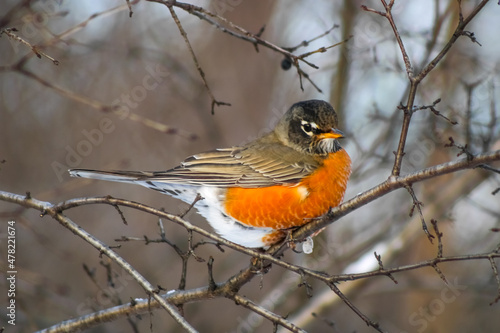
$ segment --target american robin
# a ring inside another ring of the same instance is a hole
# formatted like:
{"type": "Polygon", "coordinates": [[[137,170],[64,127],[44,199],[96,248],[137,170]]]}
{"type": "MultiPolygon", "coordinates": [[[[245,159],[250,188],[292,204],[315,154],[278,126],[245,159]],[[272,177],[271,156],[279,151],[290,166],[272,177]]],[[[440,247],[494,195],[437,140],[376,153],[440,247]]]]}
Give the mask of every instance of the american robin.
{"type": "Polygon", "coordinates": [[[189,157],[177,167],[166,171],[149,172],[131,171],[102,171],[86,169],[69,169],[71,176],[138,184],[173,196],[191,204],[199,194],[203,199],[197,202],[194,206],[219,234],[227,240],[250,248],[267,247],[283,239],[291,228],[306,224],[310,219],[320,216],[341,203],[351,171],[351,159],[337,139],[345,137],[338,128],[337,114],[329,103],[318,100],[309,100],[296,103],[287,111],[271,132],[243,146],[218,149],[189,157]]]}

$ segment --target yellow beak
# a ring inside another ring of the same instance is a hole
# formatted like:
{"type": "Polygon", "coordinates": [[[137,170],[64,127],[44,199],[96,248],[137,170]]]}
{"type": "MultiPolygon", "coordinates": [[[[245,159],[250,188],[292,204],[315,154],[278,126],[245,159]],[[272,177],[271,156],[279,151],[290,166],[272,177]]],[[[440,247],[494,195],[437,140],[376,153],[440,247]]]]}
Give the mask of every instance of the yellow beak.
{"type": "Polygon", "coordinates": [[[335,139],[339,138],[343,138],[345,137],[343,132],[338,129],[332,128],[330,132],[324,133],[319,134],[318,137],[320,140],[325,139],[331,139],[331,138],[335,139]]]}

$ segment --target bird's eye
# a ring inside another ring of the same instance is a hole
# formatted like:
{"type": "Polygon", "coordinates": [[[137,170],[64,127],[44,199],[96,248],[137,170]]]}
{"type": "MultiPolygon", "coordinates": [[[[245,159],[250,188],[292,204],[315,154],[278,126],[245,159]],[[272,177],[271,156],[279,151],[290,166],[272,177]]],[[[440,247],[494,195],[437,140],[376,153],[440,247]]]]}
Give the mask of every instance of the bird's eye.
{"type": "Polygon", "coordinates": [[[312,132],[312,127],[310,123],[306,123],[302,125],[302,128],[306,134],[310,135],[312,134],[311,130],[312,132]]]}
{"type": "Polygon", "coordinates": [[[301,127],[304,132],[309,136],[311,136],[319,134],[320,132],[319,128],[317,124],[313,122],[310,122],[303,120],[301,122],[301,127]]]}

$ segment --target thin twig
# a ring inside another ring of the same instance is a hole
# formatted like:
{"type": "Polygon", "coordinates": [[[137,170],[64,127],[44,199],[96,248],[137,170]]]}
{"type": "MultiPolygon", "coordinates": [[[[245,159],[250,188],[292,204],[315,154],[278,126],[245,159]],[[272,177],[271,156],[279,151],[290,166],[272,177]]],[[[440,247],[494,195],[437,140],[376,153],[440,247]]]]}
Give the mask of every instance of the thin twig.
{"type": "Polygon", "coordinates": [[[196,197],[190,205],[183,213],[179,214],[179,217],[184,218],[185,215],[191,211],[197,202],[204,199],[198,192],[196,196],[196,197]]]}
{"type": "MultiPolygon", "coordinates": [[[[302,77],[309,81],[319,92],[323,92],[321,90],[300,67],[299,61],[306,63],[310,67],[317,69],[319,67],[305,60],[306,56],[297,56],[293,54],[287,48],[278,46],[264,39],[260,36],[262,29],[256,35],[248,31],[219,15],[213,13],[201,7],[186,3],[176,1],[160,0],[148,0],[148,1],[162,4],[171,7],[178,7],[195,16],[211,24],[219,30],[232,36],[243,40],[252,43],[258,51],[258,44],[284,55],[285,59],[290,59],[290,65],[292,64],[296,67],[301,88],[303,91],[302,77]]],[[[317,50],[312,52],[312,54],[326,51],[326,48],[320,48],[317,50]]],[[[319,36],[312,39],[313,40],[322,37],[331,31],[333,28],[319,36]]]]}
{"type": "Polygon", "coordinates": [[[432,225],[438,241],[438,249],[437,258],[442,258],[443,256],[443,246],[442,241],[443,233],[439,231],[437,220],[433,219],[431,219],[431,223],[432,225]]]}
{"type": "Polygon", "coordinates": [[[500,300],[500,278],[498,270],[494,257],[490,256],[489,259],[489,261],[493,271],[493,273],[495,277],[497,285],[497,295],[495,299],[489,304],[490,306],[496,303],[500,300]]]}
{"type": "Polygon", "coordinates": [[[430,234],[428,229],[421,208],[424,204],[418,200],[414,191],[412,185],[407,185],[405,187],[409,193],[412,198],[413,202],[413,205],[409,213],[410,217],[412,216],[415,208],[416,208],[419,214],[421,220],[422,226],[422,228],[430,242],[433,243],[433,240],[434,236],[430,234]]]}
{"type": "Polygon", "coordinates": [[[227,297],[234,300],[238,306],[240,305],[260,315],[269,320],[273,323],[288,329],[292,332],[300,332],[305,333],[305,331],[299,327],[294,325],[293,323],[289,322],[284,318],[270,311],[248,299],[244,297],[237,294],[229,295],[227,297]]]}
{"type": "Polygon", "coordinates": [[[161,123],[129,111],[124,109],[118,105],[108,105],[79,94],[61,87],[50,82],[22,67],[15,66],[14,70],[19,73],[28,77],[53,90],[60,95],[80,103],[91,107],[105,113],[112,112],[121,119],[125,119],[127,118],[140,124],[166,134],[178,135],[192,140],[197,138],[196,134],[183,130],[178,129],[161,123]]]}
{"type": "Polygon", "coordinates": [[[43,52],[39,46],[33,45],[28,42],[22,38],[13,33],[18,31],[18,30],[14,28],[6,28],[8,29],[4,29],[0,30],[0,37],[3,33],[12,39],[17,41],[29,47],[34,54],[39,58],[42,58],[42,56],[48,59],[53,62],[54,65],[59,65],[59,61],[55,59],[43,52]]]}
{"type": "Polygon", "coordinates": [[[388,5],[385,0],[381,0],[385,10],[385,12],[377,11],[368,7],[364,5],[361,6],[363,10],[375,13],[384,17],[387,19],[393,31],[401,52],[405,66],[408,78],[412,81],[414,76],[412,64],[405,47],[400,34],[394,21],[392,14],[392,8],[395,0],[391,0],[388,5]]]}
{"type": "Polygon", "coordinates": [[[211,113],[214,114],[214,109],[215,105],[220,106],[224,105],[225,106],[230,106],[232,104],[217,100],[213,94],[206,80],[205,74],[199,63],[195,53],[193,49],[185,31],[172,5],[167,5],[167,6],[173,19],[177,26],[179,31],[182,36],[189,51],[197,69],[201,77],[205,87],[212,101],[211,104],[211,113]]]}
{"type": "MultiPolygon", "coordinates": [[[[43,202],[32,198],[28,199],[18,196],[8,195],[9,201],[22,203],[26,207],[37,209],[42,211],[42,215],[45,214],[49,215],[63,226],[84,240],[95,248],[101,253],[104,254],[116,263],[132,276],[146,292],[148,296],[156,300],[172,317],[177,322],[188,332],[197,332],[176,310],[172,305],[159,296],[155,289],[144,277],[119,255],[102,242],[86,231],[67,217],[61,214],[59,209],[53,205],[47,202],[43,202]]],[[[4,191],[0,191],[0,197],[3,198],[4,191]]]]}
{"type": "Polygon", "coordinates": [[[438,264],[433,262],[430,266],[434,269],[440,278],[447,284],[448,284],[448,280],[446,278],[444,274],[441,270],[437,265],[438,264]]]}
{"type": "Polygon", "coordinates": [[[328,285],[333,292],[352,310],[364,321],[367,325],[372,327],[379,332],[384,332],[381,328],[379,324],[373,321],[366,316],[344,295],[336,285],[336,284],[332,282],[333,283],[328,283],[328,285]]]}
{"type": "MultiPolygon", "coordinates": [[[[374,251],[374,255],[378,263],[379,269],[380,271],[384,270],[383,261],[382,263],[381,255],[377,255],[376,251],[375,253],[374,251]]],[[[391,273],[388,273],[387,276],[396,284],[398,284],[397,280],[394,277],[391,273]]]]}
{"type": "Polygon", "coordinates": [[[444,147],[454,147],[460,150],[460,151],[461,152],[457,153],[457,157],[461,156],[461,155],[465,154],[468,160],[472,160],[474,158],[474,154],[473,153],[469,151],[468,146],[467,144],[463,145],[455,143],[454,139],[450,136],[448,139],[449,141],[449,143],[445,144],[444,147]]]}
{"type": "MultiPolygon", "coordinates": [[[[306,269],[302,267],[287,263],[274,257],[279,255],[288,248],[284,244],[271,247],[268,251],[271,255],[246,248],[235,244],[195,226],[175,215],[166,213],[139,203],[109,197],[97,198],[88,198],[67,200],[57,205],[36,201],[23,195],[17,195],[0,191],[0,200],[12,202],[28,207],[35,208],[52,216],[52,212],[61,212],[71,208],[89,204],[103,203],[113,205],[126,206],[156,215],[170,220],[183,226],[188,230],[192,230],[219,243],[255,257],[278,265],[298,273],[301,271],[310,276],[325,282],[338,281],[342,279],[349,280],[409,270],[418,267],[431,266],[440,262],[478,258],[484,258],[480,255],[460,257],[442,258],[436,258],[429,262],[425,262],[415,265],[403,266],[390,270],[379,270],[363,274],[352,274],[344,276],[340,275],[332,277],[324,273],[306,269]]],[[[361,194],[339,206],[331,210],[331,212],[320,219],[315,220],[295,232],[295,239],[302,239],[306,237],[343,216],[377,198],[394,190],[405,186],[409,183],[414,183],[452,172],[475,167],[480,164],[486,164],[500,159],[500,151],[492,152],[474,156],[473,160],[463,159],[435,166],[401,177],[392,177],[381,184],[361,194]]],[[[250,270],[245,270],[216,289],[222,288],[222,293],[228,290],[237,290],[257,273],[253,267],[250,270]]],[[[493,258],[500,257],[500,253],[492,253],[493,258]]],[[[76,227],[74,233],[80,234],[80,229],[76,227]]],[[[115,253],[110,250],[105,250],[105,253],[115,253]]],[[[85,318],[85,323],[92,318],[85,318]]],[[[92,238],[93,245],[96,238],[92,238]]],[[[151,295],[156,298],[156,294],[151,295]]],[[[156,290],[151,287],[152,291],[156,290]]]]}
{"type": "Polygon", "coordinates": [[[305,40],[293,47],[284,47],[282,48],[290,52],[293,52],[302,47],[306,47],[309,46],[310,43],[319,39],[327,35],[332,31],[335,29],[339,28],[340,26],[336,24],[335,23],[332,27],[321,34],[308,40],[305,40]]]}
{"type": "Polygon", "coordinates": [[[123,223],[126,225],[128,225],[127,220],[126,220],[124,215],[119,206],[118,205],[114,205],[114,207],[117,211],[121,218],[123,223]]]}
{"type": "Polygon", "coordinates": [[[395,153],[395,159],[392,171],[392,176],[399,176],[404,155],[404,151],[411,120],[413,112],[413,108],[418,86],[421,81],[427,76],[444,57],[448,52],[459,37],[462,36],[466,26],[480,11],[486,4],[490,0],[483,0],[474,8],[467,18],[464,19],[462,13],[460,4],[459,21],[458,26],[448,42],[439,53],[436,57],[435,57],[415,76],[413,72],[413,68],[392,15],[392,7],[395,0],[391,0],[388,4],[385,0],[381,0],[385,10],[384,12],[369,8],[363,5],[362,8],[366,11],[375,13],[384,17],[389,21],[400,49],[405,65],[408,78],[410,83],[410,87],[406,105],[403,107],[404,115],[398,147],[395,153]]]}
{"type": "Polygon", "coordinates": [[[448,121],[450,124],[454,125],[458,124],[458,122],[450,120],[449,118],[445,116],[439,111],[434,107],[437,105],[440,101],[441,103],[441,98],[436,99],[431,105],[427,105],[421,106],[420,107],[416,106],[414,107],[413,112],[420,110],[423,110],[428,109],[432,112],[437,116],[441,117],[448,121]]]}

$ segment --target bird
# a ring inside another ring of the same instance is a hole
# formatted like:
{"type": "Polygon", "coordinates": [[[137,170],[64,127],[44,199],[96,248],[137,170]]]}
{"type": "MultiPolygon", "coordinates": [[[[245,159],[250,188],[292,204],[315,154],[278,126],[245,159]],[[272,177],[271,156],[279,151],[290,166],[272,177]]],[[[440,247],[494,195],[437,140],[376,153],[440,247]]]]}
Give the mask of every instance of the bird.
{"type": "Polygon", "coordinates": [[[175,167],[166,171],[104,171],[89,169],[69,169],[70,176],[136,184],[170,195],[194,206],[220,236],[232,242],[248,248],[267,248],[276,243],[283,241],[291,231],[328,212],[330,208],[338,206],[342,202],[351,172],[351,159],[338,140],[346,137],[338,127],[338,118],[336,112],[328,102],[320,100],[306,100],[293,104],[277,123],[273,130],[246,144],[229,148],[223,148],[192,155],[175,167]]]}

